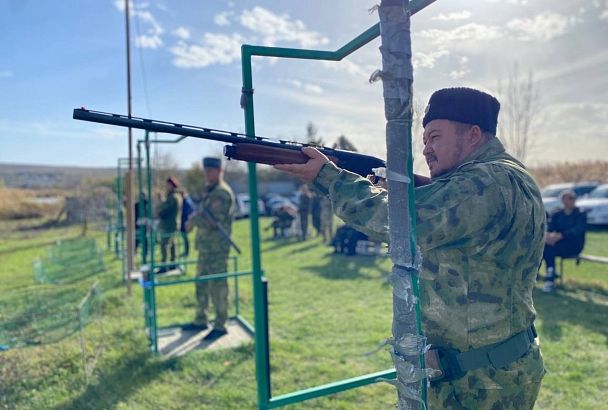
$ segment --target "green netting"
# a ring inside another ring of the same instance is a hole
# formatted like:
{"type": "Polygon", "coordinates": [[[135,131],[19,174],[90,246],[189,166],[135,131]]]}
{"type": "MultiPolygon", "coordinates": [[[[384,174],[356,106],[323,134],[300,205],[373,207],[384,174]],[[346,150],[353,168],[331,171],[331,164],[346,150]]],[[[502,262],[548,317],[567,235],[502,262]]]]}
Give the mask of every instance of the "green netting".
{"type": "Polygon", "coordinates": [[[92,321],[97,313],[101,311],[101,289],[96,284],[91,287],[87,284],[79,284],[67,286],[37,286],[5,294],[0,297],[0,350],[11,348],[52,343],[59,341],[76,332],[83,326],[92,321]]]}
{"type": "Polygon", "coordinates": [[[94,238],[76,238],[57,241],[49,250],[49,257],[51,258],[64,259],[85,252],[89,252],[93,250],[97,250],[97,244],[94,238]]]}
{"type": "Polygon", "coordinates": [[[63,241],[59,241],[54,246],[49,249],[48,257],[35,260],[33,264],[33,270],[35,279],[40,283],[57,284],[68,284],[80,281],[104,270],[103,252],[98,248],[94,239],[88,238],[81,238],[63,241]]]}

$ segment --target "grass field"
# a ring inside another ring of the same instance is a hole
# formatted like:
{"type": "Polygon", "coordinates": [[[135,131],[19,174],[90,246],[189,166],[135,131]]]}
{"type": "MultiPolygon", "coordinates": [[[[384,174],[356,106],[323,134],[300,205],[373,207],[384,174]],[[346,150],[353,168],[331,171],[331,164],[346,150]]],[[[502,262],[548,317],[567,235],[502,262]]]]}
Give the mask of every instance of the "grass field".
{"type": "MultiPolygon", "coordinates": [[[[106,258],[107,271],[97,277],[104,289],[104,319],[105,335],[102,340],[96,326],[89,325],[86,332],[90,340],[103,342],[104,350],[91,383],[86,387],[83,382],[78,334],[73,333],[58,342],[0,352],[0,409],[252,409],[256,407],[255,369],[252,343],[233,350],[207,352],[197,351],[180,358],[164,359],[150,354],[143,328],[142,298],[139,286],[133,286],[133,296],[128,297],[120,277],[120,262],[108,251],[106,258]]],[[[322,245],[317,238],[306,242],[272,242],[263,231],[263,265],[269,281],[269,300],[272,388],[275,395],[391,367],[389,355],[384,350],[368,356],[391,332],[391,289],[386,279],[391,264],[387,258],[333,256],[331,248],[322,245]]],[[[608,408],[608,265],[584,262],[576,268],[570,259],[566,264],[565,286],[551,296],[535,290],[535,303],[538,313],[537,325],[548,371],[537,404],[538,409],[591,409],[608,408]]],[[[80,227],[37,230],[19,229],[32,221],[0,225],[0,300],[11,298],[20,310],[33,302],[27,297],[13,297],[40,289],[33,279],[31,261],[45,253],[54,240],[79,235],[80,227]]],[[[390,385],[378,384],[291,406],[302,409],[391,409],[395,402],[395,391],[390,385]]],[[[159,325],[191,321],[194,308],[194,285],[159,288],[159,325]]],[[[236,222],[235,239],[245,253],[239,259],[239,268],[246,269],[251,265],[248,250],[248,220],[236,222]]],[[[590,232],[585,253],[608,256],[608,232],[590,232]]],[[[240,284],[241,306],[247,319],[253,324],[250,279],[241,279],[240,284]]],[[[97,237],[100,246],[106,247],[104,233],[90,230],[88,234],[97,237]]]]}

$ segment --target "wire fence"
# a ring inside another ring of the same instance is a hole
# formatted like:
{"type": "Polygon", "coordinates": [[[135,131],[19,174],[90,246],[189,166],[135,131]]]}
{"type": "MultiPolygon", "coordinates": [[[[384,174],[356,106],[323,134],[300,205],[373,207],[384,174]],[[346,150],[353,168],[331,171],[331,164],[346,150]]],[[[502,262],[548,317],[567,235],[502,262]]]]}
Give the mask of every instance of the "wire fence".
{"type": "Polygon", "coordinates": [[[69,284],[81,281],[105,270],[105,266],[103,258],[103,251],[99,249],[95,240],[91,238],[78,238],[59,241],[49,249],[47,257],[38,259],[33,262],[33,271],[36,281],[43,284],[69,284]]]}
{"type": "Polygon", "coordinates": [[[81,326],[85,326],[92,321],[101,311],[102,292],[100,287],[94,284],[95,290],[83,304],[83,296],[91,292],[92,287],[82,284],[64,286],[36,286],[2,295],[0,299],[0,350],[36,345],[55,343],[81,330],[81,326]]]}

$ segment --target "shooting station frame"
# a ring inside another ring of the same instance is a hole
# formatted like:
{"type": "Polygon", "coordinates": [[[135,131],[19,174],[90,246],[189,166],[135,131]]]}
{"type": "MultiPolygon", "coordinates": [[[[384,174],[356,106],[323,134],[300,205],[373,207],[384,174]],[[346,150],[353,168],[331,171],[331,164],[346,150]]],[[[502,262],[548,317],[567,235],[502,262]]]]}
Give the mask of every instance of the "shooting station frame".
{"type": "MultiPolygon", "coordinates": [[[[250,225],[252,268],[248,271],[238,271],[235,266],[234,271],[197,278],[160,282],[155,277],[155,267],[163,267],[170,264],[154,264],[154,229],[150,229],[150,256],[148,277],[142,281],[146,311],[146,325],[152,350],[158,353],[158,339],[156,295],[156,287],[166,286],[232,277],[251,275],[253,280],[254,328],[239,316],[237,307],[237,318],[253,333],[255,342],[255,356],[258,409],[271,409],[375,383],[382,380],[393,380],[397,378],[396,369],[390,369],[330,383],[273,397],[271,389],[269,327],[268,308],[268,282],[264,275],[261,258],[256,163],[248,162],[248,184],[250,200],[250,225]]],[[[252,69],[252,56],[314,60],[339,61],[380,36],[380,23],[377,23],[336,51],[329,51],[246,45],[241,46],[242,82],[241,106],[244,110],[245,132],[248,138],[255,138],[255,126],[252,69]]],[[[145,137],[148,199],[147,216],[152,217],[152,183],[149,151],[151,142],[147,131],[145,137]]],[[[407,3],[411,16],[437,0],[413,0],[407,3]]],[[[410,244],[413,256],[415,249],[415,225],[413,225],[410,236],[410,244]]],[[[407,172],[409,180],[413,182],[413,172],[410,157],[407,172]]],[[[409,218],[413,219],[413,198],[410,194],[409,218]]],[[[411,117],[405,136],[411,140],[411,117]]],[[[166,143],[177,143],[186,137],[182,136],[166,143]]],[[[138,144],[138,163],[140,163],[140,149],[138,144]]],[[[424,368],[423,356],[420,367],[424,368]]],[[[140,178],[140,190],[143,185],[140,178]]],[[[422,392],[424,401],[425,388],[422,392]]]]}
{"type": "MultiPolygon", "coordinates": [[[[264,275],[260,254],[259,220],[256,164],[248,162],[248,177],[250,201],[250,217],[252,248],[253,287],[254,295],[255,329],[262,330],[255,332],[255,351],[258,409],[271,409],[375,383],[384,379],[396,379],[396,370],[391,369],[297,391],[273,397],[271,390],[269,328],[267,302],[268,283],[264,275]]],[[[380,36],[380,23],[377,23],[336,51],[329,51],[246,45],[241,46],[242,84],[241,106],[244,110],[245,132],[248,136],[256,135],[255,128],[252,69],[252,56],[315,60],[339,61],[380,36]]],[[[411,16],[437,0],[411,0],[409,6],[411,16]]],[[[413,175],[409,176],[413,181],[413,175]]]]}
{"type": "MultiPolygon", "coordinates": [[[[147,210],[138,209],[140,214],[146,215],[146,231],[137,230],[136,234],[141,241],[141,253],[142,263],[140,269],[149,261],[146,274],[142,273],[142,277],[140,281],[143,290],[144,312],[144,323],[151,350],[155,353],[159,353],[159,328],[157,322],[158,313],[157,296],[157,288],[162,287],[204,282],[225,278],[233,278],[235,314],[229,318],[239,324],[250,334],[254,335],[254,329],[240,313],[238,280],[240,276],[247,276],[252,275],[252,271],[238,271],[238,258],[234,255],[229,258],[232,263],[232,271],[199,277],[167,280],[159,281],[156,272],[156,268],[168,268],[172,265],[178,264],[182,270],[186,271],[188,265],[196,265],[199,259],[178,260],[174,262],[162,263],[155,262],[155,248],[157,232],[153,224],[147,223],[153,219],[153,198],[152,193],[153,169],[150,163],[150,144],[177,144],[187,137],[181,136],[174,139],[150,139],[150,133],[146,130],[144,140],[137,140],[137,168],[138,193],[140,198],[144,191],[141,149],[141,143],[145,146],[146,183],[147,197],[147,210]],[[144,242],[149,242],[148,246],[144,246],[144,242]]],[[[138,207],[143,205],[140,200],[138,207]]]]}

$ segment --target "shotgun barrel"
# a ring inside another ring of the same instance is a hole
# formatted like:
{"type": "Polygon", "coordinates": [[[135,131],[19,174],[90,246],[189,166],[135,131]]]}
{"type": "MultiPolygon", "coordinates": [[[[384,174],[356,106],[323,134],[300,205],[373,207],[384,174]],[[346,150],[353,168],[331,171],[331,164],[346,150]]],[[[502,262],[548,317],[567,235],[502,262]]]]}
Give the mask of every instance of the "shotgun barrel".
{"type": "Polygon", "coordinates": [[[338,166],[363,176],[373,173],[372,169],[386,166],[384,160],[371,156],[354,152],[326,147],[322,147],[301,143],[247,135],[233,132],[135,117],[78,108],[73,111],[73,119],[117,126],[135,128],[155,132],[173,134],[202,139],[222,142],[230,144],[224,148],[224,154],[227,158],[271,165],[283,163],[306,163],[309,158],[300,151],[304,146],[312,146],[326,155],[338,166]]]}

